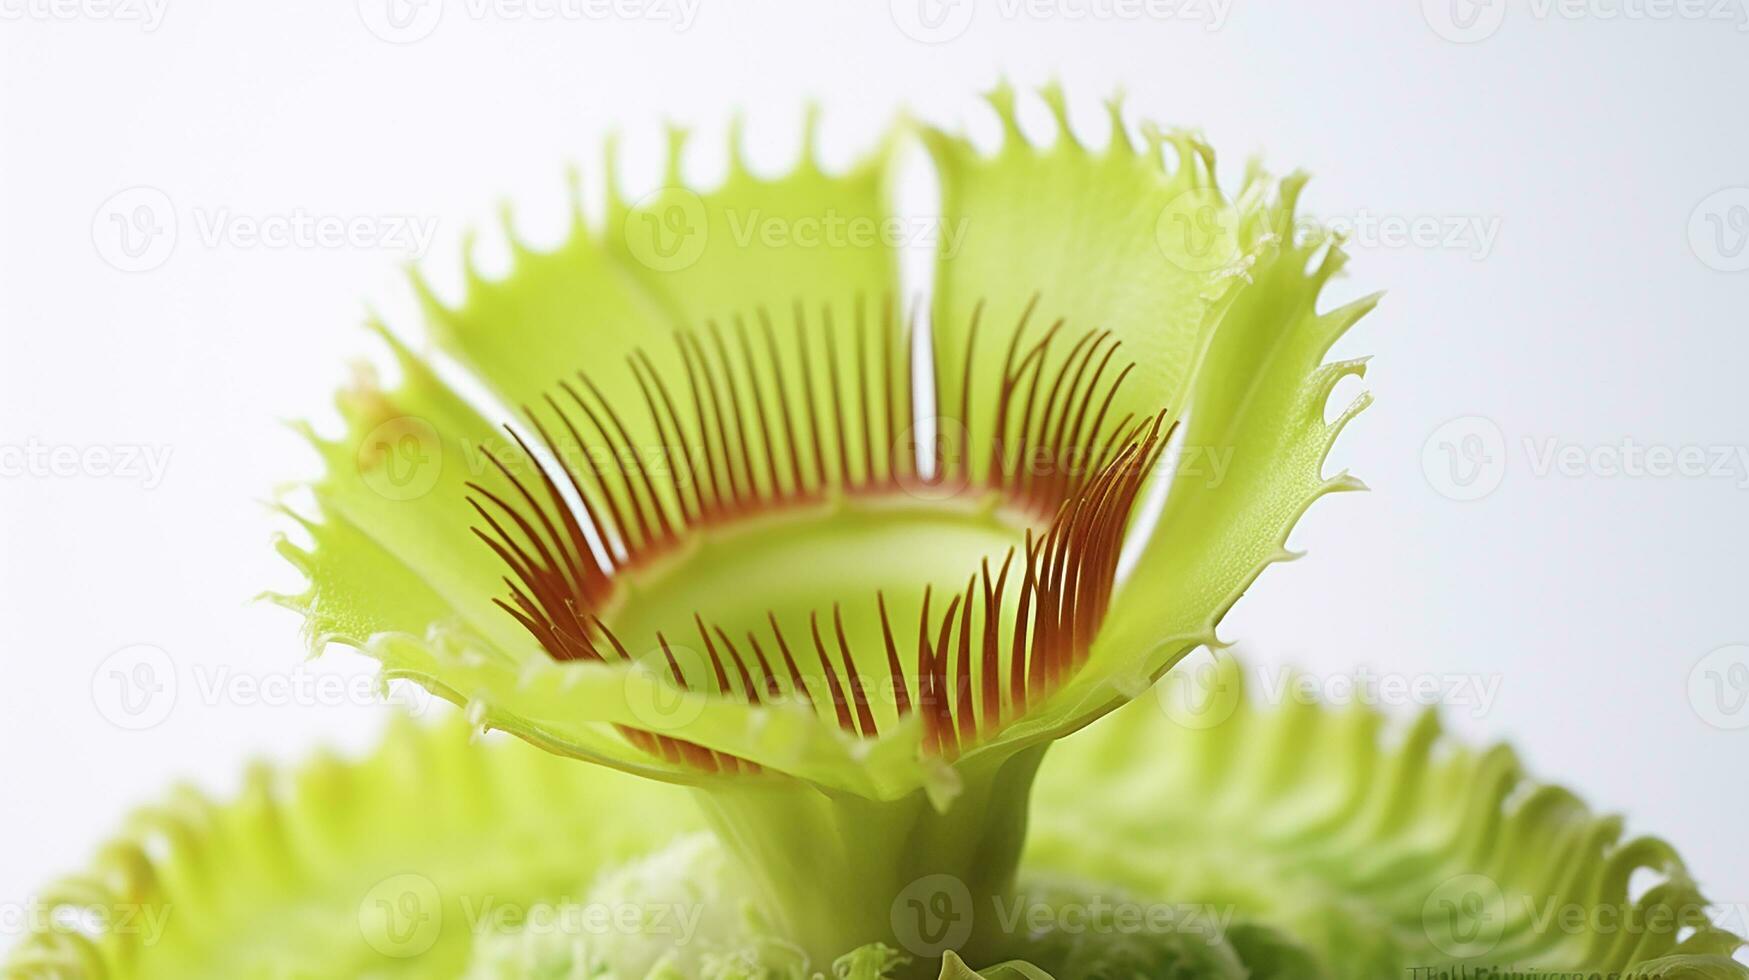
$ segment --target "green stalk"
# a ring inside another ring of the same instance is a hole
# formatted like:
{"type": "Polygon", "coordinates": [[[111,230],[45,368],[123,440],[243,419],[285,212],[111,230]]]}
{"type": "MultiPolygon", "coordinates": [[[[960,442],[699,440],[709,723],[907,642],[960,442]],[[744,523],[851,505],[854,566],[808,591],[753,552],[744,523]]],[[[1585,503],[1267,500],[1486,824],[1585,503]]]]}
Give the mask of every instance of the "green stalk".
{"type": "Polygon", "coordinates": [[[945,949],[979,952],[997,947],[995,903],[1013,895],[1016,871],[1026,835],[1031,787],[1048,742],[990,761],[972,760],[958,767],[965,786],[945,810],[938,810],[920,790],[890,802],[828,792],[799,782],[723,781],[695,790],[704,815],[752,886],[751,891],[775,930],[800,945],[815,969],[826,969],[837,954],[871,943],[886,943],[911,957],[919,975],[934,976],[945,949]]]}

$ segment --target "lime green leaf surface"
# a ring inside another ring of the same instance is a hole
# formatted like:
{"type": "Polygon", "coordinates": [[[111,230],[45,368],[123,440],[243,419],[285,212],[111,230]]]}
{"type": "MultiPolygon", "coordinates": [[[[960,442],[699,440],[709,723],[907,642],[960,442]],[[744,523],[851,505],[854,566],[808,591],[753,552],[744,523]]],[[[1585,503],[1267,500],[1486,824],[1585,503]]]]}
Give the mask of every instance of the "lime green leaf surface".
{"type": "MultiPolygon", "coordinates": [[[[741,156],[739,126],[730,135],[730,169],[723,183],[712,189],[690,187],[680,175],[685,132],[672,129],[668,162],[661,186],[629,202],[620,190],[613,143],[604,155],[608,202],[606,220],[592,229],[578,210],[569,240],[550,252],[529,249],[508,228],[515,264],[503,280],[488,280],[469,267],[466,296],[449,306],[421,284],[429,325],[441,346],[478,375],[510,406],[538,406],[563,381],[584,370],[625,424],[635,445],[678,467],[672,446],[637,407],[644,397],[628,361],[635,349],[657,376],[675,379],[687,374],[675,331],[717,331],[727,350],[737,350],[744,327],[750,344],[760,347],[762,317],[785,319],[801,308],[818,334],[823,309],[847,318],[891,301],[898,287],[895,251],[887,227],[885,148],[843,173],[826,173],[816,157],[816,113],[810,113],[801,158],[787,174],[769,180],[752,174],[741,156]]],[[[800,389],[800,360],[806,355],[820,379],[827,377],[828,353],[820,343],[800,352],[785,337],[780,347],[787,398],[798,405],[806,398],[825,410],[829,394],[822,384],[810,393],[800,389]]],[[[585,425],[578,435],[554,431],[563,453],[603,453],[611,447],[585,425]]],[[[844,375],[854,367],[857,348],[845,340],[833,365],[844,375]]],[[[859,433],[850,432],[849,457],[863,456],[859,433]]],[[[814,462],[811,445],[799,447],[804,467],[814,462]]],[[[608,486],[623,506],[630,489],[608,486]]]]}
{"type": "Polygon", "coordinates": [[[186,787],[130,817],[124,834],[103,848],[91,870],[50,887],[39,896],[46,906],[100,909],[116,927],[95,937],[70,928],[45,928],[25,938],[8,961],[7,980],[335,980],[339,978],[456,977],[472,954],[474,932],[511,913],[576,893],[576,883],[699,828],[677,789],[604,769],[570,764],[511,741],[471,745],[466,726],[453,722],[429,728],[401,720],[371,757],[355,763],[325,754],[296,769],[253,768],[240,798],[224,804],[186,787]]]}
{"type": "Polygon", "coordinates": [[[1051,976],[1032,964],[1016,961],[999,964],[977,971],[972,970],[955,954],[950,952],[945,956],[939,980],[1055,980],[1051,976]]]}
{"type": "MultiPolygon", "coordinates": [[[[1241,274],[1209,287],[1183,368],[1171,368],[1165,381],[1187,422],[1167,462],[1168,492],[1158,522],[1148,529],[1137,567],[1121,585],[1085,665],[1040,709],[1010,728],[992,747],[1060,737],[1134,697],[1192,649],[1218,643],[1217,624],[1270,564],[1297,557],[1286,548],[1287,537],[1303,513],[1321,496],[1364,486],[1346,473],[1326,475],[1323,464],[1342,430],[1371,400],[1362,394],[1327,423],[1325,412],[1338,381],[1364,373],[1364,360],[1325,362],[1330,346],[1377,304],[1376,295],[1328,310],[1320,308],[1321,293],[1347,262],[1338,243],[1325,239],[1295,241],[1297,201],[1306,179],[1297,175],[1272,186],[1254,171],[1236,206],[1223,205],[1222,227],[1232,227],[1241,274]]],[[[1055,151],[1057,167],[1091,165],[1078,146],[1055,151]]],[[[1173,360],[1164,354],[1149,367],[1169,368],[1173,360]]]]}
{"type": "MultiPolygon", "coordinates": [[[[1383,716],[1369,708],[1260,707],[1245,696],[1238,669],[1230,662],[1192,674],[1052,748],[1037,784],[1018,906],[971,910],[982,917],[1042,910],[1043,922],[1022,913],[980,975],[1010,978],[1105,976],[1096,967],[1149,962],[1183,980],[1363,980],[1405,977],[1412,966],[1642,972],[1675,980],[1744,980],[1749,971],[1729,957],[1742,940],[1710,922],[1712,910],[1674,850],[1654,838],[1623,839],[1620,818],[1596,815],[1565,790],[1528,781],[1512,751],[1458,745],[1426,714],[1393,737],[1383,716]],[[1220,929],[1088,930],[1084,914],[1095,906],[1120,924],[1125,910],[1197,909],[1220,929]]],[[[41,893],[45,904],[108,912],[110,933],[45,927],[22,941],[7,964],[7,980],[109,980],[408,977],[517,979],[572,975],[578,954],[636,966],[626,979],[806,975],[798,949],[741,904],[683,791],[554,757],[511,741],[469,745],[462,723],[398,724],[375,755],[355,763],[324,756],[295,770],[254,769],[239,800],[221,805],[187,788],[136,815],[90,869],[41,893]],[[644,909],[678,903],[679,894],[706,906],[688,944],[653,926],[578,945],[508,913],[541,905],[599,907],[616,897],[644,909]]],[[[846,952],[839,967],[853,977],[912,976],[922,961],[889,944],[846,952]]],[[[964,964],[946,961],[943,977],[966,977],[964,964]]]]}
{"type": "MultiPolygon", "coordinates": [[[[497,464],[538,489],[538,478],[497,424],[483,419],[421,357],[384,332],[396,356],[402,382],[386,389],[367,371],[339,398],[348,429],[338,440],[309,435],[326,460],[326,473],[313,488],[321,511],[299,520],[315,547],[282,541],[279,548],[309,579],[304,593],[271,597],[304,614],[313,649],[332,641],[357,647],[383,662],[385,677],[409,678],[468,708],[475,723],[512,732],[553,751],[675,781],[696,781],[701,774],[638,750],[613,730],[616,723],[667,732],[666,720],[627,702],[628,693],[647,705],[672,696],[655,670],[592,671],[588,664],[554,664],[493,600],[503,594],[504,569],[470,529],[481,521],[467,503],[470,482],[513,502],[518,492],[497,464]]],[[[487,281],[470,268],[464,301],[447,307],[418,279],[431,329],[441,345],[512,405],[532,405],[585,367],[624,420],[638,449],[671,454],[646,417],[623,407],[643,397],[626,360],[636,347],[653,370],[671,378],[686,372],[673,332],[739,316],[801,304],[807,329],[818,330],[822,306],[846,316],[890,302],[896,285],[892,241],[884,228],[881,154],[843,174],[826,174],[814,158],[811,121],[808,148],[793,172],[770,181],[750,174],[738,155],[724,184],[697,192],[679,181],[679,133],[664,186],[632,203],[611,191],[608,219],[596,229],[579,220],[569,241],[548,253],[515,246],[515,267],[505,281],[487,281]]],[[[842,790],[885,798],[942,783],[938,768],[917,757],[915,725],[898,725],[874,752],[858,749],[831,723],[797,710],[761,709],[713,698],[682,723],[687,740],[842,790]]],[[[828,412],[827,369],[856,363],[858,344],[800,346],[786,333],[775,345],[797,413],[804,398],[828,412]],[[820,379],[810,390],[801,387],[803,356],[820,379]]],[[[574,460],[609,449],[601,440],[554,428],[556,448],[574,460]]],[[[854,429],[836,450],[847,459],[887,458],[889,447],[863,443],[854,429]]],[[[609,479],[595,488],[623,508],[638,489],[609,479]]],[[[795,463],[808,469],[820,462],[804,438],[795,463]]],[[[906,595],[895,608],[913,609],[917,598],[906,595]]],[[[684,612],[670,634],[690,627],[684,612]]],[[[652,462],[681,465],[672,454],[652,462]]]]}
{"type": "MultiPolygon", "coordinates": [[[[1167,900],[1233,910],[1238,920],[1270,926],[1317,969],[1290,975],[1337,980],[1403,977],[1411,966],[1602,971],[1638,970],[1664,978],[1747,977],[1749,970],[1727,959],[1743,940],[1712,924],[1709,905],[1673,848],[1656,838],[1623,839],[1621,818],[1593,813],[1569,791],[1529,780],[1515,753],[1506,747],[1471,749],[1441,733],[1435,713],[1421,714],[1401,734],[1388,734],[1385,718],[1369,707],[1320,707],[1296,699],[1267,710],[1247,697],[1237,661],[1223,656],[1218,664],[1172,674],[1159,691],[1055,747],[1039,776],[1026,869],[1082,876],[1167,900]],[[1656,881],[1642,892],[1631,880],[1639,872],[1656,881]]],[[[1271,952],[1252,937],[1241,951],[1279,964],[1287,951],[1271,952]]]]}
{"type": "MultiPolygon", "coordinates": [[[[1064,96],[1054,85],[1042,93],[1056,120],[1055,141],[1041,148],[1020,131],[1015,92],[1005,84],[988,97],[1002,126],[1002,144],[993,155],[983,156],[968,139],[932,127],[923,132],[941,181],[942,227],[961,233],[955,245],[937,250],[933,329],[942,390],[941,414],[964,424],[971,447],[986,447],[996,435],[996,419],[978,410],[959,420],[966,378],[971,380],[973,406],[985,403],[1002,381],[1009,327],[1024,319],[1023,345],[1037,339],[1060,320],[1067,329],[1061,347],[1082,330],[1110,331],[1136,369],[1119,394],[1112,412],[1146,418],[1163,409],[1179,409],[1210,305],[1235,282],[1245,254],[1239,226],[1251,223],[1263,182],[1250,180],[1238,198],[1229,201],[1214,182],[1214,149],[1188,133],[1165,134],[1145,125],[1145,146],[1134,144],[1117,100],[1110,102],[1111,134],[1104,150],[1090,149],[1070,129],[1064,96]],[[1162,154],[1168,142],[1175,158],[1170,168],[1162,154]]],[[[974,472],[981,472],[988,458],[973,454],[974,472]]],[[[1001,435],[1013,439],[1015,419],[1001,435]]]]}
{"type": "Polygon", "coordinates": [[[1193,374],[1180,456],[1158,524],[1150,530],[1136,568],[1119,593],[1087,665],[1056,698],[1061,710],[1085,722],[1102,699],[1108,707],[1122,703],[1199,645],[1218,645],[1217,624],[1270,564],[1297,557],[1286,548],[1289,532],[1312,503],[1328,493],[1362,489],[1362,483],[1345,473],[1325,475],[1324,463],[1340,432],[1371,400],[1363,394],[1327,423],[1324,413],[1338,381],[1364,371],[1364,361],[1324,362],[1330,346],[1377,302],[1373,296],[1324,312],[1317,307],[1320,293],[1347,260],[1332,242],[1292,243],[1296,202],[1304,178],[1284,181],[1270,232],[1245,281],[1214,307],[1193,374]]]}

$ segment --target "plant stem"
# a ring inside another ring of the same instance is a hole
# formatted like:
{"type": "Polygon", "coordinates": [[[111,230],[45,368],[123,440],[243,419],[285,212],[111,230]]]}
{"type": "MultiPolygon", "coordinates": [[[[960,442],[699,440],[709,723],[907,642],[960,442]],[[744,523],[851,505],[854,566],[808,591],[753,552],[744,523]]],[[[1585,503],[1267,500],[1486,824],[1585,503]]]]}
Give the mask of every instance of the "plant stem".
{"type": "Polygon", "coordinates": [[[996,760],[976,760],[958,767],[965,786],[945,810],[936,810],[921,790],[889,802],[828,793],[798,783],[770,781],[723,782],[695,791],[707,820],[746,877],[771,924],[808,954],[811,970],[829,971],[833,959],[868,943],[882,942],[912,957],[925,970],[951,948],[963,955],[997,945],[995,903],[1011,894],[1026,831],[1030,790],[1047,742],[996,760]]]}

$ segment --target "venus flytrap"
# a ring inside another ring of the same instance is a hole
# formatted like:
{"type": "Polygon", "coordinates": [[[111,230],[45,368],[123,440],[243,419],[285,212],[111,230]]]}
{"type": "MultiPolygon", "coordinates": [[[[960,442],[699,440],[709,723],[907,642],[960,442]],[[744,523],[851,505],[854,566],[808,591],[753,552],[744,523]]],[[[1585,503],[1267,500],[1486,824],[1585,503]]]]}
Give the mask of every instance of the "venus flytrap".
{"type": "MultiPolygon", "coordinates": [[[[1111,710],[1211,634],[1216,619],[1279,549],[1294,515],[1315,496],[1351,485],[1316,472],[1336,429],[1321,417],[1330,384],[1359,365],[1320,366],[1324,350],[1371,302],[1318,314],[1312,303],[1341,253],[1291,242],[1297,179],[1273,195],[1259,174],[1233,204],[1214,188],[1207,150],[1180,137],[1181,167],[1169,173],[1120,137],[1102,158],[1065,141],[1051,154],[1037,154],[1012,131],[1005,158],[981,160],[951,136],[929,134],[947,179],[944,217],[973,231],[938,271],[934,376],[913,370],[911,326],[891,304],[868,299],[894,292],[891,254],[747,249],[717,233],[745,194],[774,212],[879,213],[877,180],[827,177],[805,162],[793,177],[765,187],[739,172],[705,202],[704,227],[623,213],[625,227],[704,236],[703,254],[650,283],[664,304],[732,304],[681,329],[580,326],[590,308],[558,307],[530,285],[475,283],[460,309],[429,304],[449,347],[525,411],[527,435],[457,496],[434,492],[416,503],[433,513],[466,501],[465,527],[485,545],[440,560],[496,568],[502,580],[453,612],[473,621],[459,656],[405,639],[368,645],[387,671],[467,704],[476,723],[515,732],[552,749],[691,786],[776,924],[818,958],[890,937],[890,905],[909,880],[931,872],[957,875],[980,901],[1009,889],[1024,836],[1027,790],[1046,745],[1111,710]],[[1144,255],[1092,254],[1107,274],[1135,273],[1136,293],[1091,291],[1057,254],[1014,248],[1006,226],[1027,215],[1037,194],[1090,163],[1135,186],[1140,200],[1088,198],[1070,205],[1144,234],[1144,255]],[[1145,482],[1183,417],[1191,444],[1232,451],[1227,479],[1182,481],[1127,587],[1115,582],[1118,557],[1145,482]],[[1228,208],[1230,261],[1175,271],[1151,247],[1158,211],[1187,204],[1228,208]],[[651,662],[675,688],[707,696],[685,720],[639,718],[638,697],[612,703],[651,662]],[[940,391],[941,439],[929,464],[915,457],[912,409],[918,389],[940,391]],[[529,354],[581,343],[576,375],[527,387],[529,354]],[[638,462],[650,444],[672,447],[681,463],[657,473],[638,462]],[[802,298],[774,311],[753,291],[790,288],[802,298]],[[601,445],[635,465],[617,473],[593,465],[601,445]],[[1013,295],[1015,265],[1037,265],[1030,295],[1013,295]],[[1210,532],[1237,533],[1250,520],[1251,546],[1210,532]],[[962,183],[959,169],[994,171],[962,183]]],[[[423,408],[374,393],[354,408],[359,429],[423,408]]],[[[338,510],[375,505],[332,482],[317,493],[338,510]]]]}
{"type": "MultiPolygon", "coordinates": [[[[1433,759],[1436,730],[1382,749],[1376,713],[1289,703],[1265,715],[1240,702],[1200,732],[1175,727],[1150,697],[1123,708],[1199,645],[1267,565],[1289,558],[1284,539],[1311,501],[1359,482],[1322,473],[1326,452],[1365,397],[1325,421],[1332,390],[1365,364],[1324,358],[1375,299],[1326,308],[1319,295],[1345,262],[1337,243],[1295,237],[1300,177],[1274,181],[1254,167],[1230,197],[1215,184],[1212,149],[1186,134],[1131,140],[1115,103],[1108,147],[1091,151],[1070,134],[1061,93],[1046,90],[1060,133],[1048,148],[1025,140],[1007,88],[992,96],[1006,135],[994,156],[945,131],[920,130],[942,184],[941,226],[964,231],[938,259],[926,325],[899,304],[898,257],[880,240],[831,248],[737,238],[737,216],[884,227],[895,133],[876,156],[840,175],[821,171],[811,149],[786,177],[754,178],[737,157],[720,188],[694,192],[680,182],[677,134],[664,188],[629,204],[609,171],[608,223],[542,253],[513,241],[514,269],[449,305],[418,283],[436,342],[520,415],[491,421],[386,330],[402,380],[388,391],[366,375],[339,397],[347,435],[314,441],[329,465],[302,526],[312,545],[281,544],[310,587],[279,601],[303,613],[312,648],[343,642],[462,709],[469,730],[501,729],[531,744],[462,745],[453,725],[396,731],[377,758],[256,780],[242,804],[155,815],[142,826],[168,829],[167,860],[147,857],[148,828],[105,863],[112,886],[208,913],[151,949],[113,937],[32,939],[17,958],[24,975],[537,977],[977,977],[1108,977],[1390,977],[1420,955],[1481,964],[1495,950],[1435,937],[1441,890],[1479,875],[1499,889],[1615,896],[1638,864],[1667,874],[1654,904],[1699,901],[1669,850],[1654,842],[1615,849],[1609,827],[1552,790],[1509,810],[1516,769],[1499,754],[1433,759]],[[684,943],[668,935],[477,934],[464,925],[482,895],[519,907],[579,892],[602,906],[687,903],[705,912],[684,943]],[[1219,927],[1130,929],[1118,910],[1164,904],[1211,909],[1219,927]],[[394,890],[413,868],[413,899],[355,913],[359,896],[394,890]],[[412,457],[428,462],[412,494],[383,475],[412,457]],[[1184,459],[1219,459],[1219,480],[1184,459]]],[[[1671,958],[1717,975],[1735,937],[1711,927],[1633,944],[1550,940],[1513,919],[1493,939],[1590,967],[1671,958]]]]}

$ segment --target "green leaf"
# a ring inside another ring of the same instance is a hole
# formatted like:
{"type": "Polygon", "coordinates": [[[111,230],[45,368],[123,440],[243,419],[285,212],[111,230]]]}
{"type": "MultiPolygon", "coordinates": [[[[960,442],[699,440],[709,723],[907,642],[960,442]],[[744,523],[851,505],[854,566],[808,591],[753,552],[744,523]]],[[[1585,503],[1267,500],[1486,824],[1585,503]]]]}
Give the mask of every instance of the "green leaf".
{"type": "MultiPolygon", "coordinates": [[[[1622,839],[1620,818],[1596,815],[1567,791],[1529,781],[1510,750],[1469,748],[1443,735],[1430,713],[1387,739],[1387,719],[1369,707],[1261,706],[1246,698],[1236,664],[1223,659],[1220,668],[1194,673],[1053,748],[1037,781],[1020,898],[1053,924],[1040,931],[1024,920],[984,954],[983,978],[1130,976],[1177,977],[1183,980],[1350,980],[1402,978],[1412,966],[1537,966],[1546,970],[1630,971],[1683,980],[1744,980],[1749,971],[1728,958],[1743,940],[1708,921],[1706,901],[1672,848],[1653,838],[1622,839]],[[1211,908],[1225,931],[1089,929],[1079,917],[1093,902],[1211,908]],[[1625,913],[1632,926],[1593,925],[1600,909],[1625,913]],[[1629,888],[1640,868],[1658,880],[1641,894],[1629,888]]],[[[24,937],[7,962],[6,980],[79,980],[415,977],[444,980],[496,962],[509,972],[481,975],[525,980],[515,921],[494,919],[486,910],[679,894],[708,897],[713,943],[663,947],[661,933],[607,944],[652,977],[805,976],[795,945],[759,918],[736,919],[738,898],[683,791],[555,757],[510,740],[470,745],[463,723],[397,723],[376,753],[355,762],[324,755],[296,769],[254,768],[239,799],[220,804],[188,788],[137,814],[90,868],[40,893],[48,907],[106,910],[112,927],[93,936],[47,925],[24,937]]],[[[892,943],[845,952],[838,968],[858,980],[911,975],[892,943]]],[[[576,968],[565,935],[545,946],[561,969],[576,968]]],[[[967,976],[964,964],[948,956],[941,976],[967,976]]]]}
{"type": "Polygon", "coordinates": [[[1197,646],[1219,643],[1215,627],[1269,565],[1297,557],[1285,547],[1289,533],[1311,504],[1326,494],[1364,488],[1347,473],[1325,475],[1323,465],[1341,430],[1371,402],[1362,394],[1328,423],[1324,412],[1339,380],[1364,373],[1364,360],[1325,362],[1329,347],[1377,303],[1375,295],[1329,310],[1319,309],[1320,294],[1346,263],[1346,254],[1331,240],[1295,241],[1297,201],[1307,178],[1296,175],[1275,186],[1254,171],[1239,199],[1245,203],[1234,224],[1245,272],[1209,296],[1183,376],[1183,432],[1167,468],[1168,493],[1157,523],[1133,529],[1146,534],[1137,565],[1119,588],[1084,665],[1038,709],[1003,733],[996,745],[1060,738],[1135,697],[1197,646]]]}
{"type": "Polygon", "coordinates": [[[111,927],[95,936],[49,925],[22,939],[3,974],[10,980],[214,980],[457,977],[472,954],[474,931],[501,910],[522,910],[575,893],[575,883],[697,830],[700,824],[678,789],[595,767],[578,766],[512,741],[471,745],[467,727],[457,721],[426,727],[402,719],[370,758],[352,762],[324,754],[296,769],[254,766],[237,801],[220,803],[188,787],[132,815],[123,834],[103,847],[93,867],[40,893],[46,916],[56,907],[98,909],[111,927]]]}
{"type": "MultiPolygon", "coordinates": [[[[676,448],[640,409],[645,396],[629,363],[635,350],[656,376],[673,380],[688,374],[675,331],[702,331],[700,355],[717,353],[713,339],[738,354],[742,338],[763,354],[763,316],[780,323],[778,347],[785,395],[799,411],[810,398],[818,411],[830,411],[829,368],[852,377],[859,347],[841,338],[835,364],[818,338],[822,315],[875,315],[897,292],[896,254],[889,236],[879,233],[888,218],[885,163],[890,136],[875,153],[843,173],[826,173],[816,157],[817,111],[809,110],[802,156],[791,171],[772,180],[753,175],[742,157],[738,124],[730,134],[730,171],[722,184],[710,190],[689,186],[680,174],[685,131],[671,128],[667,169],[659,187],[630,202],[620,192],[613,140],[603,156],[608,212],[600,227],[588,227],[575,200],[571,236],[551,252],[523,246],[505,219],[515,264],[503,280],[487,280],[469,266],[466,294],[458,304],[445,304],[417,277],[430,327],[441,346],[488,384],[508,406],[537,406],[585,371],[648,461],[681,468],[676,448]],[[792,310],[801,310],[817,340],[805,353],[793,344],[786,326],[792,310]],[[810,392],[800,382],[804,355],[820,381],[810,392]]],[[[552,435],[567,458],[614,453],[615,447],[585,424],[577,436],[556,428],[552,435]]],[[[625,508],[634,489],[608,481],[602,489],[625,508]]],[[[851,431],[844,449],[852,460],[864,455],[860,433],[851,431]]],[[[813,447],[804,440],[796,452],[803,468],[814,465],[813,447]]],[[[751,416],[750,386],[734,402],[751,416]]],[[[779,380],[768,375],[762,382],[771,398],[779,380]]],[[[656,487],[671,508],[676,502],[660,480],[656,487]]],[[[869,450],[883,458],[888,448],[877,442],[869,450]]],[[[690,444],[699,445],[698,429],[688,428],[690,444]]]]}
{"type": "MultiPolygon", "coordinates": [[[[1408,967],[1463,965],[1599,971],[1648,970],[1647,975],[1747,977],[1749,969],[1720,960],[1743,941],[1708,921],[1708,903],[1671,847],[1656,838],[1621,839],[1621,819],[1595,814],[1568,791],[1529,780],[1510,748],[1472,749],[1441,734],[1435,713],[1422,714],[1397,738],[1386,736],[1386,719],[1371,708],[1314,706],[1295,699],[1269,710],[1246,698],[1238,662],[1224,656],[1217,665],[1170,675],[1158,698],[1142,699],[1094,728],[1057,744],[1038,775],[1032,832],[1022,867],[1110,883],[1161,900],[1230,909],[1239,921],[1269,926],[1315,960],[1317,972],[1294,975],[1349,980],[1404,976],[1408,967]],[[1630,890],[1630,878],[1643,869],[1658,881],[1642,894],[1630,890]]],[[[1239,951],[1275,964],[1283,955],[1236,939],[1239,951]]]]}
{"type": "MultiPolygon", "coordinates": [[[[964,426],[969,447],[986,448],[998,434],[1013,440],[1014,419],[1002,434],[990,412],[975,409],[960,419],[968,378],[974,406],[987,404],[1002,384],[1010,327],[1024,319],[1023,348],[1061,319],[1069,331],[1055,343],[1063,349],[1083,330],[1108,330],[1122,346],[1120,363],[1135,362],[1136,371],[1116,397],[1112,417],[1149,417],[1163,409],[1180,410],[1209,307],[1237,281],[1264,181],[1249,181],[1236,199],[1227,200],[1214,181],[1214,149],[1186,132],[1164,135],[1148,124],[1144,148],[1131,141],[1118,99],[1108,103],[1112,135],[1103,151],[1087,147],[1070,131],[1063,92],[1053,84],[1041,92],[1057,121],[1055,143],[1041,148],[1019,130],[1015,90],[1004,84],[987,96],[1002,126],[1003,142],[994,155],[984,156],[965,137],[930,128],[923,131],[941,183],[942,227],[959,237],[937,249],[933,335],[942,388],[940,413],[964,426]],[[1176,154],[1176,166],[1168,170],[1161,153],[1169,142],[1176,154]]],[[[974,474],[984,473],[988,457],[980,450],[970,456],[974,474]]]]}
{"type": "Polygon", "coordinates": [[[1050,975],[1030,964],[1019,961],[1009,961],[977,971],[972,970],[954,953],[950,951],[944,957],[939,980],[1055,980],[1050,975]]]}

